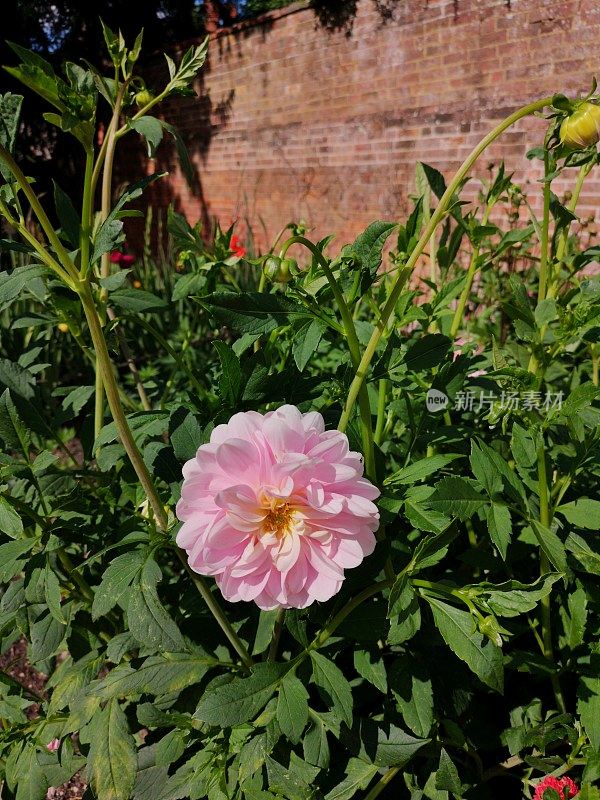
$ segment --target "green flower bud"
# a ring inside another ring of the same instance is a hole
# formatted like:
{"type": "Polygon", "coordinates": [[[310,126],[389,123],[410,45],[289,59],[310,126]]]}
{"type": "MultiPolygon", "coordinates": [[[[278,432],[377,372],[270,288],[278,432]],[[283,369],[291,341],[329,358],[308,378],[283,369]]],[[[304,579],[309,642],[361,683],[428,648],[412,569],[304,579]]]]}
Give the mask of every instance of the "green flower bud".
{"type": "Polygon", "coordinates": [[[488,638],[492,642],[500,648],[502,645],[502,638],[500,634],[501,629],[495,617],[493,616],[488,616],[478,621],[478,625],[480,633],[488,638]]]}
{"type": "Polygon", "coordinates": [[[135,103],[140,109],[150,103],[154,99],[154,95],[147,89],[143,89],[135,95],[135,103]]]}
{"type": "Polygon", "coordinates": [[[294,273],[297,269],[297,265],[295,260],[290,258],[280,258],[276,256],[268,256],[265,260],[263,267],[263,273],[268,280],[272,282],[287,283],[292,279],[294,273]]]}
{"type": "Polygon", "coordinates": [[[582,102],[573,113],[563,120],[560,130],[560,139],[563,144],[574,150],[584,149],[597,143],[600,139],[600,106],[591,102],[582,102]]]}

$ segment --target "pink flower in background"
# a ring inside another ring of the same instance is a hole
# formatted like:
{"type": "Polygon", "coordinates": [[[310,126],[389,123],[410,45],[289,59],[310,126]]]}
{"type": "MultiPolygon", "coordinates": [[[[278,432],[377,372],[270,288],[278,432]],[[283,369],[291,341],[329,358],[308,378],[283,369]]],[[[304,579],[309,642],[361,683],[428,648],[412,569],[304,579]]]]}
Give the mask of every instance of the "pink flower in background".
{"type": "Polygon", "coordinates": [[[326,601],[340,590],[346,569],[358,566],[373,550],[380,517],[374,502],[380,491],[363,476],[362,456],[349,450],[347,437],[339,431],[325,431],[323,417],[317,412],[302,414],[295,406],[287,405],[269,413],[245,412],[235,414],[228,423],[215,427],[209,440],[183,468],[184,481],[176,515],[184,522],[177,536],[177,544],[187,551],[190,567],[200,574],[214,576],[225,598],[230,601],[255,601],[261,609],[302,608],[316,601],[326,601]]]}
{"type": "Polygon", "coordinates": [[[54,738],[46,745],[46,749],[50,752],[55,752],[59,750],[60,746],[60,739],[56,738],[54,738]]]}
{"type": "Polygon", "coordinates": [[[134,255],[127,254],[120,251],[111,251],[109,258],[111,263],[119,264],[123,268],[128,268],[135,262],[136,258],[134,255]]]}
{"type": "Polygon", "coordinates": [[[545,800],[544,796],[547,790],[551,789],[558,793],[561,800],[568,800],[574,797],[579,793],[579,789],[572,779],[567,776],[559,778],[552,776],[547,776],[537,784],[534,796],[534,800],[545,800]]]}

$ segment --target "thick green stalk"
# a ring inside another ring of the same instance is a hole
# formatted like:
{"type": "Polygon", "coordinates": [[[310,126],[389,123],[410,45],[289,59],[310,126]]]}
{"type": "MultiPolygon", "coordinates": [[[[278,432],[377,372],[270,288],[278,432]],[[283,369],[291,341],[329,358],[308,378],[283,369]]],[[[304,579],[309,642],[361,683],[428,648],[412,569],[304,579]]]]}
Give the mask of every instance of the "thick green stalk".
{"type": "MultiPolygon", "coordinates": [[[[540,522],[543,527],[549,528],[552,522],[549,503],[550,494],[547,475],[545,446],[542,440],[538,449],[538,489],[540,513],[540,522]]],[[[540,609],[542,633],[542,638],[544,649],[544,655],[555,667],[551,620],[551,603],[550,594],[540,600],[540,609]]],[[[559,708],[563,713],[566,708],[557,674],[553,672],[551,678],[554,693],[559,708]]],[[[545,576],[550,570],[550,563],[545,553],[540,551],[540,574],[545,576]]]]}
{"type": "Polygon", "coordinates": [[[267,661],[272,662],[276,661],[277,650],[284,626],[286,609],[281,607],[278,612],[274,627],[267,658],[267,661]]]}
{"type": "Polygon", "coordinates": [[[86,276],[89,269],[90,247],[92,232],[93,196],[91,189],[91,180],[94,163],[94,154],[93,147],[86,149],[86,164],[84,176],[84,190],[82,206],[81,223],[80,248],[80,273],[82,277],[86,276]]]}
{"type": "Polygon", "coordinates": [[[549,272],[549,228],[551,187],[548,179],[549,169],[549,156],[546,148],[544,151],[544,173],[543,196],[543,211],[541,232],[539,276],[538,303],[546,298],[547,285],[550,279],[549,272]]]}
{"type": "Polygon", "coordinates": [[[389,385],[388,379],[383,378],[379,380],[378,395],[378,402],[376,428],[375,427],[374,440],[375,444],[380,445],[382,441],[385,428],[387,405],[387,396],[389,385]]]}
{"type": "Polygon", "coordinates": [[[119,437],[136,472],[154,513],[157,524],[161,530],[166,531],[167,527],[167,516],[148,470],[134,439],[128,424],[120,401],[118,388],[104,336],[100,319],[88,281],[81,284],[80,295],[84,311],[88,324],[96,356],[96,362],[104,387],[109,407],[115,423],[119,437]]]}
{"type": "Polygon", "coordinates": [[[338,426],[339,430],[345,430],[349,422],[356,399],[364,382],[379,342],[388,322],[393,318],[395,307],[408,276],[412,271],[435,230],[446,214],[454,196],[469,171],[482,153],[507,129],[521,119],[543,109],[552,102],[551,96],[527,105],[514,112],[483,138],[463,163],[448,186],[406,264],[406,269],[399,274],[382,311],[381,317],[368,343],[349,391],[346,405],[338,426]]]}

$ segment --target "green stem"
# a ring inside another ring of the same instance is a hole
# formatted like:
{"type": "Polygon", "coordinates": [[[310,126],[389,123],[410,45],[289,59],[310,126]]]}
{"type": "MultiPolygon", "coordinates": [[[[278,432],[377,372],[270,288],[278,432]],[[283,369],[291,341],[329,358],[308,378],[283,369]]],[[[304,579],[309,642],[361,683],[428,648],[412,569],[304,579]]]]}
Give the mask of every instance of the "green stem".
{"type": "Polygon", "coordinates": [[[490,144],[517,121],[542,109],[551,103],[552,98],[548,97],[527,105],[514,112],[483,138],[463,163],[448,186],[408,260],[405,269],[399,274],[382,311],[381,317],[368,343],[349,391],[346,405],[338,426],[341,431],[345,430],[349,422],[353,408],[382,335],[389,320],[393,318],[396,304],[408,277],[411,273],[435,230],[444,217],[457,190],[473,165],[490,144]]]}
{"type": "Polygon", "coordinates": [[[89,268],[90,245],[92,233],[93,194],[91,190],[91,179],[93,171],[94,161],[94,154],[93,147],[86,149],[86,163],[84,177],[84,190],[82,206],[80,244],[80,274],[83,278],[87,275],[89,268]]]}
{"type": "Polygon", "coordinates": [[[83,577],[78,572],[66,551],[62,547],[57,550],[58,557],[65,571],[71,580],[75,583],[86,600],[93,601],[94,597],[94,593],[83,577]]]}
{"type": "MultiPolygon", "coordinates": [[[[469,298],[473,282],[480,265],[479,261],[480,249],[480,245],[474,245],[467,273],[465,285],[459,299],[453,318],[449,335],[451,339],[455,338],[461,324],[466,304],[469,298]]],[[[482,225],[486,226],[492,206],[488,203],[482,218],[482,225]]]]}
{"type": "MultiPolygon", "coordinates": [[[[549,503],[550,494],[546,466],[546,455],[543,438],[538,449],[537,457],[538,463],[538,488],[540,512],[540,524],[548,529],[552,522],[549,503]]],[[[551,598],[548,594],[540,602],[540,610],[542,634],[542,639],[544,650],[544,656],[555,666],[554,652],[552,638],[551,615],[551,598]]],[[[557,674],[553,671],[551,679],[556,701],[560,710],[564,712],[566,708],[557,674]]],[[[540,574],[545,576],[550,570],[550,563],[543,549],[540,553],[540,574]]]]}
{"type": "Polygon", "coordinates": [[[245,667],[250,671],[253,666],[253,662],[245,646],[231,625],[225,614],[204,579],[198,574],[193,571],[190,567],[185,553],[177,547],[177,554],[186,571],[191,578],[201,596],[228,639],[240,657],[245,667]]]}
{"type": "Polygon", "coordinates": [[[96,359],[95,370],[95,387],[94,422],[94,438],[97,439],[104,424],[104,386],[102,378],[102,372],[96,359]]]}
{"type": "Polygon", "coordinates": [[[543,210],[540,248],[539,280],[538,303],[546,298],[547,285],[550,279],[549,272],[549,246],[548,248],[549,236],[550,200],[551,190],[550,182],[547,178],[549,173],[549,155],[546,147],[544,150],[544,172],[543,195],[543,210]]]}
{"type": "Polygon", "coordinates": [[[401,767],[391,767],[372,788],[365,797],[365,800],[375,800],[399,772],[401,767]]]}
{"type": "Polygon", "coordinates": [[[387,401],[387,397],[389,382],[387,379],[383,378],[379,380],[377,418],[374,439],[375,444],[380,445],[382,441],[386,422],[387,401]]]}
{"type": "Polygon", "coordinates": [[[267,657],[267,661],[274,662],[276,658],[279,643],[282,633],[284,625],[286,609],[281,607],[278,612],[267,657]]]}
{"type": "Polygon", "coordinates": [[[394,581],[393,579],[387,579],[371,585],[358,594],[341,609],[322,630],[308,647],[307,652],[318,649],[324,645],[346,618],[353,611],[366,600],[377,594],[387,588],[391,588],[394,581]]]}
{"type": "Polygon", "coordinates": [[[109,407],[115,423],[119,437],[134,468],[154,513],[157,524],[161,530],[167,531],[167,516],[151,477],[133,437],[125,416],[120,400],[118,386],[113,372],[112,365],[105,340],[99,315],[95,305],[89,283],[87,281],[81,284],[80,296],[96,354],[96,361],[108,402],[109,407]]]}
{"type": "Polygon", "coordinates": [[[33,212],[37,218],[49,242],[52,246],[58,257],[60,264],[71,281],[76,281],[78,277],[75,267],[66,249],[60,240],[36,195],[26,177],[9,152],[0,143],[0,161],[4,162],[11,172],[28,201],[33,212]]]}

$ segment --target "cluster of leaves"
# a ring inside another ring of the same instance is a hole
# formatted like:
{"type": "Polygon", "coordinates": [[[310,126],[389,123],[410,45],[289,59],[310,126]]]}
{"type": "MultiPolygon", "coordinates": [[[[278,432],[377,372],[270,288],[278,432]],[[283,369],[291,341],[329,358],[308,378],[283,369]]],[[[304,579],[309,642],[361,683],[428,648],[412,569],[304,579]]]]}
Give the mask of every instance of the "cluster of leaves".
{"type": "MultiPolygon", "coordinates": [[[[580,272],[598,254],[570,233],[575,213],[553,198],[554,231],[549,252],[555,291],[536,304],[537,270],[525,269],[491,293],[499,274],[514,256],[535,265],[537,220],[505,230],[492,212],[519,192],[502,168],[485,188],[479,208],[454,202],[432,249],[430,279],[400,294],[375,354],[366,384],[375,434],[375,476],[381,488],[382,539],[373,555],[349,573],[339,596],[305,610],[261,613],[253,604],[223,604],[214,586],[200,592],[182,565],[174,541],[182,465],[210,435],[212,428],[239,410],[266,410],[287,402],[320,412],[335,427],[354,376],[328,273],[334,275],[352,315],[359,344],[365,345],[380,322],[378,313],[446,188],[441,174],[419,164],[414,209],[405,224],[377,221],[331,259],[329,238],[316,244],[310,262],[283,287],[259,279],[259,266],[231,253],[232,231],[217,232],[214,248],[207,248],[198,230],[172,211],[168,219],[180,270],[134,290],[124,269],[100,278],[96,262],[122,241],[124,205],[142,192],[144,182],[129,188],[92,235],[93,291],[114,311],[105,328],[133,438],[169,512],[167,531],[158,526],[110,416],[95,436],[92,423],[95,387],[89,335],[78,301],[26,245],[2,242],[12,259],[0,274],[1,343],[0,348],[0,650],[25,638],[29,663],[49,677],[43,697],[3,675],[0,681],[0,770],[7,798],[43,800],[47,790],[84,768],[91,796],[103,800],[348,800],[360,797],[497,798],[516,785],[531,797],[536,780],[548,773],[573,775],[582,786],[581,800],[597,800],[600,773],[599,502],[600,440],[597,334],[600,324],[600,282],[580,272]],[[211,611],[217,600],[250,659],[240,659],[211,611]],[[505,403],[504,396],[561,392],[561,404],[505,403]],[[459,321],[463,345],[455,341],[453,301],[463,298],[467,316],[459,321]],[[456,400],[470,391],[482,391],[490,401],[461,409],[456,400]],[[432,390],[450,399],[442,414],[431,408],[432,390]],[[394,237],[387,272],[381,270],[385,247],[394,237]],[[135,390],[140,379],[150,408],[144,408],[135,390]]],[[[94,119],[86,104],[58,106],[70,92],[28,55],[23,55],[24,80],[49,87],[63,127],[89,143],[85,122],[94,119]]],[[[80,247],[79,215],[58,191],[59,235],[71,250],[80,247]]],[[[70,68],[70,77],[115,101],[115,86],[94,72],[91,81],[70,68]]],[[[110,32],[106,36],[119,68],[128,74],[129,53],[110,32]]],[[[357,417],[347,429],[353,448],[362,448],[357,417]]],[[[4,202],[16,204],[9,181],[1,189],[4,202]]],[[[597,154],[589,151],[578,167],[593,168],[597,154]]],[[[173,87],[195,57],[171,76],[173,87]]],[[[2,144],[15,137],[4,123],[2,144]]]]}

